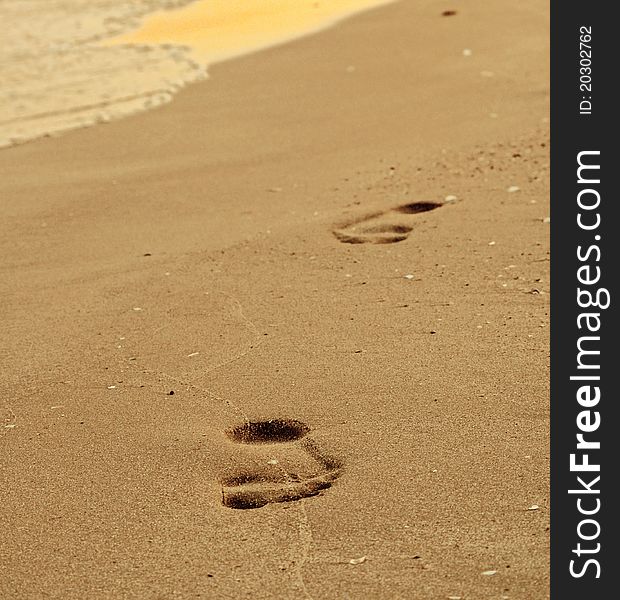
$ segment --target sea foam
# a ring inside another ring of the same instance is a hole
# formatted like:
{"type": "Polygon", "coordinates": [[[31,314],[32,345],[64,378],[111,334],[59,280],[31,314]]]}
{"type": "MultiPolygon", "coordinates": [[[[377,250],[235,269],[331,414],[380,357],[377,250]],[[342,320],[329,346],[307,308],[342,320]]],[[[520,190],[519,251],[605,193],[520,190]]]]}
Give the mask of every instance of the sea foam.
{"type": "Polygon", "coordinates": [[[178,89],[205,76],[205,68],[192,60],[187,49],[179,46],[143,45],[102,46],[101,41],[138,27],[142,17],[150,12],[183,6],[192,0],[3,0],[0,4],[0,21],[4,24],[0,44],[0,146],[6,146],[67,130],[104,122],[167,102],[178,89]]]}
{"type": "Polygon", "coordinates": [[[76,128],[102,123],[169,102],[177,91],[189,83],[205,78],[208,65],[320,30],[355,12],[389,3],[393,0],[128,0],[0,0],[0,16],[4,30],[0,47],[0,147],[76,128]]]}

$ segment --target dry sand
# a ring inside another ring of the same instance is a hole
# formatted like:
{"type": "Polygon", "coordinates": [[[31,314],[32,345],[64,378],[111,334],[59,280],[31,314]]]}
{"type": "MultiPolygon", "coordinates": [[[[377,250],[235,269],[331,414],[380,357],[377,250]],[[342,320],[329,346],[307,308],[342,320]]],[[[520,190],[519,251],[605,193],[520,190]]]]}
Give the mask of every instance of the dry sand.
{"type": "Polygon", "coordinates": [[[1,151],[3,378],[0,405],[0,598],[258,598],[539,600],[548,597],[548,135],[547,4],[534,0],[517,3],[459,2],[457,16],[441,17],[445,2],[407,0],[355,17],[324,33],[214,67],[209,81],[192,86],[163,108],[120,121],[1,151]],[[295,419],[312,429],[305,437],[289,443],[250,445],[223,433],[249,419],[295,419]],[[279,500],[320,491],[316,496],[243,511],[225,506],[257,498],[279,500]],[[416,212],[415,203],[443,203],[447,195],[457,197],[432,211],[416,212]]]}

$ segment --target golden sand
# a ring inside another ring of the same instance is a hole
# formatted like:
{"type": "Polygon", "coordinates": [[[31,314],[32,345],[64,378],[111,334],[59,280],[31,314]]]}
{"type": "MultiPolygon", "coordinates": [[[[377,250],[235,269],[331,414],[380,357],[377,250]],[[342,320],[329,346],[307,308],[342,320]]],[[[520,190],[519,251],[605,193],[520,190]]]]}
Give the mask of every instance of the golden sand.
{"type": "Polygon", "coordinates": [[[0,425],[0,597],[4,600],[287,599],[354,600],[412,599],[549,600],[549,274],[548,3],[541,0],[443,2],[408,0],[358,15],[314,36],[218,65],[211,81],[195,83],[159,109],[0,151],[1,370],[0,425]]]}
{"type": "Polygon", "coordinates": [[[147,17],[139,29],[107,41],[106,44],[160,44],[169,43],[189,46],[194,57],[201,62],[209,63],[216,62],[308,34],[333,24],[351,13],[389,3],[394,0],[332,0],[328,2],[313,0],[201,0],[175,11],[160,11],[147,17]]]}

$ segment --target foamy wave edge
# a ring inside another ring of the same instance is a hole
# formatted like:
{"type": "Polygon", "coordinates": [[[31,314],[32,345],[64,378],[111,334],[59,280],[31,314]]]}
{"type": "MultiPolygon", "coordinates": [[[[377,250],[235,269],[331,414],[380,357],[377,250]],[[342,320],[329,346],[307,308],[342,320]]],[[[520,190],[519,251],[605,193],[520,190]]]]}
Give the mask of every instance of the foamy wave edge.
{"type": "Polygon", "coordinates": [[[140,19],[151,12],[178,8],[194,0],[140,0],[131,2],[116,0],[61,0],[46,13],[42,0],[35,12],[22,10],[17,2],[8,1],[2,5],[3,17],[8,17],[11,34],[0,54],[0,69],[4,83],[0,96],[0,149],[89,126],[106,123],[166,104],[184,87],[207,77],[206,67],[191,60],[189,48],[173,45],[133,45],[105,46],[99,43],[138,26],[140,19]]]}

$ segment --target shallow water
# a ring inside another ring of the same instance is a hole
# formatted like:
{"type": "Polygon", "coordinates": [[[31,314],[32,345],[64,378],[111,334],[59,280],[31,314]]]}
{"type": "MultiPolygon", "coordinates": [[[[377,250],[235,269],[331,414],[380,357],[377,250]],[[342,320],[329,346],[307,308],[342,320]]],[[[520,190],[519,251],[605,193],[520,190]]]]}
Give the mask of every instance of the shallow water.
{"type": "Polygon", "coordinates": [[[105,121],[168,101],[174,88],[204,76],[204,69],[192,62],[183,50],[157,47],[100,47],[98,41],[138,26],[140,17],[152,11],[187,4],[188,0],[0,0],[0,21],[4,24],[0,44],[0,147],[51,133],[105,121]]]}
{"type": "Polygon", "coordinates": [[[0,147],[80,127],[101,123],[163,104],[171,100],[174,93],[187,84],[205,78],[208,64],[310,33],[329,25],[355,11],[387,3],[393,0],[202,0],[195,2],[188,0],[0,0],[0,21],[4,24],[0,45],[0,147]]]}

